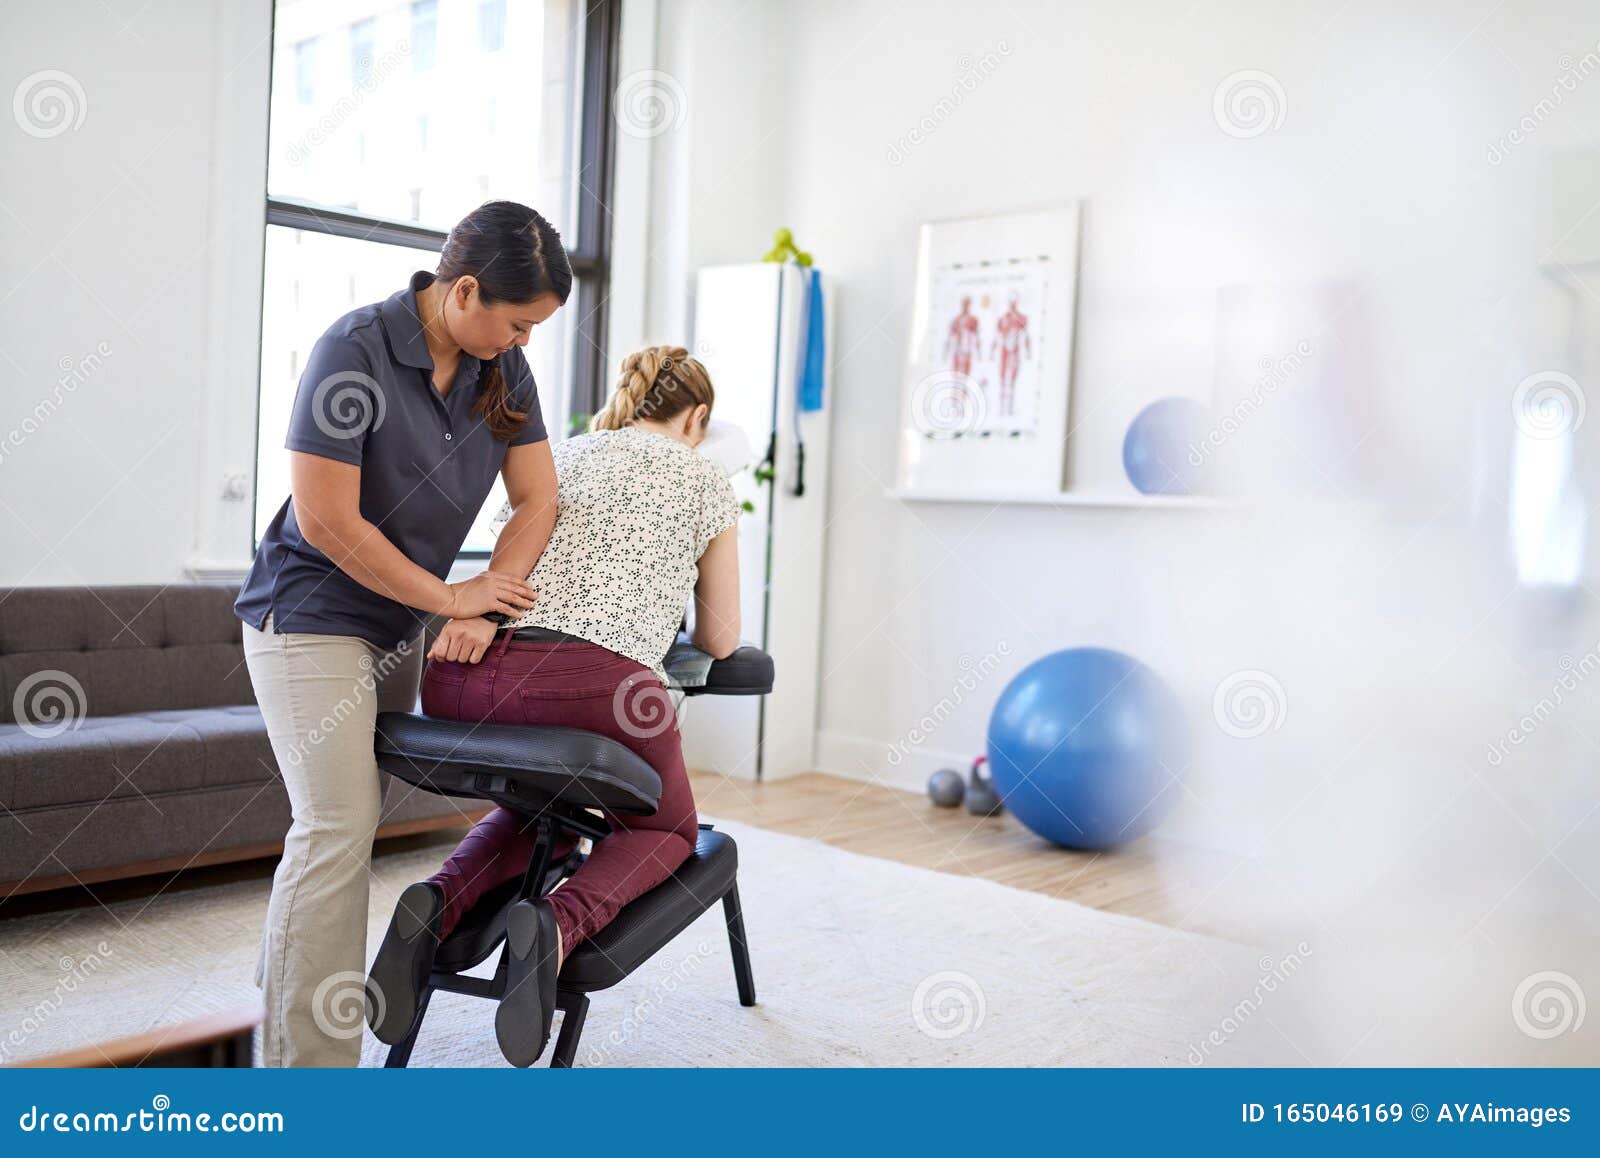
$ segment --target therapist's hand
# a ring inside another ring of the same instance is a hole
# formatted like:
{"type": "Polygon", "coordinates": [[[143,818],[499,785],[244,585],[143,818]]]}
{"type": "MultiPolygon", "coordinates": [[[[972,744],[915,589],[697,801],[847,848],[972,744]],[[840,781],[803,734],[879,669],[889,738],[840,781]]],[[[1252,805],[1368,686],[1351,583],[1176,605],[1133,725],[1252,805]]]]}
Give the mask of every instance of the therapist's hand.
{"type": "Polygon", "coordinates": [[[449,620],[442,628],[432,647],[427,654],[427,658],[469,663],[475,664],[480,661],[496,634],[496,626],[485,618],[449,620]]]}
{"type": "Polygon", "coordinates": [[[467,619],[478,618],[488,612],[497,611],[519,619],[534,603],[537,592],[525,581],[505,573],[486,571],[469,579],[448,585],[452,596],[451,602],[441,613],[453,619],[467,619]]]}

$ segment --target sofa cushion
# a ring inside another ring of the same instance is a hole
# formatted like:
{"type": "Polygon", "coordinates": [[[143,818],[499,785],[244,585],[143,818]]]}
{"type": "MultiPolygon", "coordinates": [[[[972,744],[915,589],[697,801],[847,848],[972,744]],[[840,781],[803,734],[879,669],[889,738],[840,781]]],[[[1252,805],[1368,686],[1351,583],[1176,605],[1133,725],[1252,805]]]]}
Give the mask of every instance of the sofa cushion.
{"type": "MultiPolygon", "coordinates": [[[[19,881],[170,857],[197,858],[239,846],[281,841],[290,824],[289,805],[258,708],[251,705],[210,709],[180,710],[84,720],[79,728],[51,737],[32,735],[17,725],[0,725],[0,881],[19,881]]],[[[440,816],[466,821],[484,810],[486,801],[442,797],[380,773],[384,794],[380,823],[387,826],[440,816]]]]}
{"type": "MultiPolygon", "coordinates": [[[[242,626],[231,610],[237,590],[223,586],[173,585],[0,589],[0,881],[15,882],[170,858],[187,860],[282,840],[290,824],[289,803],[243,661],[242,626]]],[[[453,799],[415,790],[400,780],[379,776],[385,793],[381,823],[386,826],[438,816],[458,818],[483,811],[484,801],[453,799]]]]}
{"type": "Polygon", "coordinates": [[[179,709],[83,719],[55,733],[13,724],[0,725],[0,797],[9,809],[29,809],[126,797],[157,797],[162,794],[275,779],[277,775],[260,710],[255,705],[179,709]]]}
{"type": "Polygon", "coordinates": [[[281,785],[268,783],[185,793],[175,798],[114,798],[98,804],[10,813],[0,810],[0,882],[24,882],[28,879],[93,873],[138,862],[174,859],[180,865],[242,846],[280,842],[290,826],[290,802],[281,785]]]}
{"type": "Polygon", "coordinates": [[[7,588],[0,602],[0,723],[47,719],[62,711],[72,716],[111,716],[170,708],[254,704],[254,696],[242,651],[242,626],[231,610],[236,591],[222,585],[7,588]]]}

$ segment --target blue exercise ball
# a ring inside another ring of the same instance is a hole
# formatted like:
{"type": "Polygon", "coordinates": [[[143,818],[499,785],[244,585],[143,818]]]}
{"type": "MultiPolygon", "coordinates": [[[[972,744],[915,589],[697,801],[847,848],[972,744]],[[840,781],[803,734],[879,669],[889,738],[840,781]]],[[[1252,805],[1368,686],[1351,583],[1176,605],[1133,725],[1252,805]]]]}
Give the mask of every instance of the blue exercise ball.
{"type": "Polygon", "coordinates": [[[1054,652],[1030,664],[1007,685],[992,711],[987,740],[988,765],[1004,805],[1033,832],[1061,846],[1082,849],[1103,849],[1129,842],[1151,830],[1178,800],[1188,755],[1187,725],[1177,697],[1152,669],[1125,654],[1104,648],[1078,648],[1054,652]]]}
{"type": "Polygon", "coordinates": [[[1128,428],[1123,445],[1123,462],[1128,478],[1139,491],[1146,494],[1183,495],[1197,493],[1204,479],[1204,468],[1208,460],[1201,445],[1206,435],[1208,410],[1190,398],[1171,397],[1152,403],[1140,411],[1128,428]]]}

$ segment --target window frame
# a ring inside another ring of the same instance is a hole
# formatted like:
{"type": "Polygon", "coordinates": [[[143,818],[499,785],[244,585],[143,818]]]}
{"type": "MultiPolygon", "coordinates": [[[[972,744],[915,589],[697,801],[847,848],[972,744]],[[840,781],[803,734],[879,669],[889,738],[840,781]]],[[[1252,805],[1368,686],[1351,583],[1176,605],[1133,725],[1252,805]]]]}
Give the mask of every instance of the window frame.
{"type": "MultiPolygon", "coordinates": [[[[576,285],[567,305],[574,315],[570,336],[572,373],[567,392],[567,414],[596,413],[605,393],[607,309],[611,261],[613,180],[615,155],[615,97],[622,0],[581,0],[585,9],[580,86],[578,91],[576,180],[573,195],[575,229],[564,239],[576,285]]],[[[268,194],[264,227],[276,226],[439,253],[449,233],[423,225],[268,194]]],[[[461,550],[457,560],[489,559],[491,551],[461,550]]],[[[259,486],[259,450],[253,463],[253,481],[259,486]]],[[[257,388],[259,426],[260,379],[257,388]]]]}

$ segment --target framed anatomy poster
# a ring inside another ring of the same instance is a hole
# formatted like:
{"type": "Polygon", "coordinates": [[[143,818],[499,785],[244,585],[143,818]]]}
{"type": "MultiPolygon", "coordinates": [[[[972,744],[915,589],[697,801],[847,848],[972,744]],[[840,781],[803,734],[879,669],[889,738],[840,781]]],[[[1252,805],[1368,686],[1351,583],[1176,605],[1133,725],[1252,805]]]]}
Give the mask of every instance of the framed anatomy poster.
{"type": "Polygon", "coordinates": [[[921,228],[912,325],[902,389],[898,486],[905,495],[1022,497],[1061,493],[1064,481],[1078,265],[1079,205],[1070,205],[1001,216],[932,222],[921,228]]]}

